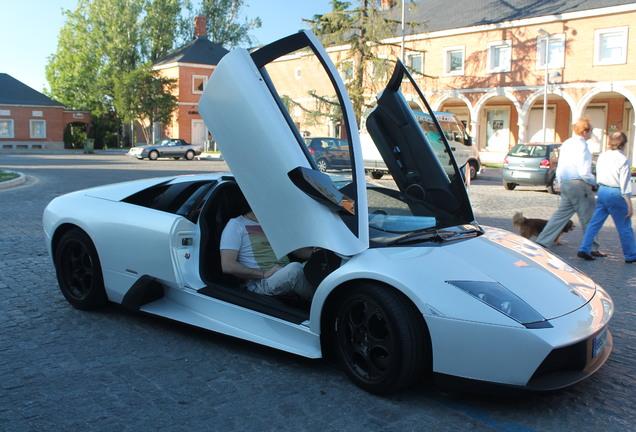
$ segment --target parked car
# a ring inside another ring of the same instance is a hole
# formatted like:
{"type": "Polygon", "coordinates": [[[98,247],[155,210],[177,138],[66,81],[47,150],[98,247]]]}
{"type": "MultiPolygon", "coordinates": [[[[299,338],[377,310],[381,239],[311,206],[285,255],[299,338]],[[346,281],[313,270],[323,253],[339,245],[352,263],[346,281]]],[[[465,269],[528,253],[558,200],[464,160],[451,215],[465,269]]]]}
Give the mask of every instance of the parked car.
{"type": "Polygon", "coordinates": [[[311,358],[334,355],[353,382],[369,392],[383,394],[398,391],[429,376],[536,391],[562,389],[590,376],[604,364],[612,349],[612,337],[608,327],[615,306],[608,294],[588,277],[536,243],[510,232],[477,224],[463,180],[451,154],[452,175],[448,176],[403,95],[402,85],[418,92],[420,106],[428,105],[407,69],[400,61],[367,120],[367,128],[393,177],[397,189],[366,185],[355,115],[344,84],[325,49],[313,34],[303,31],[251,52],[237,48],[224,56],[211,76],[197,108],[214,136],[232,173],[163,177],[99,187],[55,198],[44,210],[43,225],[61,291],[73,306],[87,310],[113,302],[132,310],[167,318],[311,358]],[[317,250],[304,267],[316,290],[310,306],[251,292],[221,272],[219,240],[226,221],[245,212],[249,203],[278,258],[307,246],[317,250]],[[303,130],[329,131],[335,122],[344,130],[351,153],[349,169],[332,176],[322,173],[301,136],[303,130]],[[300,53],[313,68],[310,81],[297,80],[276,59],[300,53]],[[290,82],[299,87],[294,120],[282,98],[290,82]]]}
{"type": "Polygon", "coordinates": [[[150,160],[155,160],[161,157],[170,157],[176,159],[178,159],[182,157],[188,160],[192,160],[195,156],[200,155],[203,150],[203,147],[199,145],[193,145],[182,139],[163,139],[151,145],[145,145],[133,147],[128,151],[127,156],[134,157],[140,159],[148,158],[150,160]]]}
{"type": "Polygon", "coordinates": [[[337,138],[327,137],[307,137],[305,141],[310,153],[316,162],[318,169],[322,172],[332,169],[350,169],[351,167],[349,144],[346,140],[337,138]]]}
{"type": "Polygon", "coordinates": [[[529,143],[531,144],[519,144],[512,148],[504,159],[502,173],[503,185],[506,190],[514,190],[517,185],[522,185],[545,186],[550,193],[557,193],[558,189],[555,175],[558,162],[559,150],[561,143],[547,144],[529,143]]]}

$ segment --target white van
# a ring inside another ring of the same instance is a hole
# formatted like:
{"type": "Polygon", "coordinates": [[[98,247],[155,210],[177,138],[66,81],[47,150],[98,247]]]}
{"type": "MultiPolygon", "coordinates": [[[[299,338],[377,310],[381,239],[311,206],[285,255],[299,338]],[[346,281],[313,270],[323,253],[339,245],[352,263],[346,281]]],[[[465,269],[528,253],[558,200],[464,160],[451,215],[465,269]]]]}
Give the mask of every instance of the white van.
{"type": "MultiPolygon", "coordinates": [[[[471,180],[477,176],[481,169],[481,165],[478,149],[472,143],[472,139],[467,133],[463,125],[454,114],[443,112],[433,112],[441,127],[453,153],[458,166],[462,167],[467,164],[470,171],[471,180]]],[[[421,111],[412,111],[426,135],[447,174],[452,175],[454,171],[442,140],[436,129],[431,116],[421,111]]],[[[374,179],[380,179],[388,170],[380,154],[367,131],[363,130],[360,134],[365,171],[374,179]]]]}

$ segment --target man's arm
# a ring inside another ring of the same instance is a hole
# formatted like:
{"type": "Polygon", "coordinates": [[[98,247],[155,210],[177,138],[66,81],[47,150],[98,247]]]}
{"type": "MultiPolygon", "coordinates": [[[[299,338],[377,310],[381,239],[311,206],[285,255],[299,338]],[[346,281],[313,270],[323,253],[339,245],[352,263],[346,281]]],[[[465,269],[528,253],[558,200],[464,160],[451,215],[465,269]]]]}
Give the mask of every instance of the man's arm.
{"type": "Polygon", "coordinates": [[[220,249],[221,265],[223,273],[228,274],[243,279],[264,279],[272,275],[281,268],[279,266],[275,266],[265,271],[248,267],[238,262],[238,251],[229,249],[220,249]]]}

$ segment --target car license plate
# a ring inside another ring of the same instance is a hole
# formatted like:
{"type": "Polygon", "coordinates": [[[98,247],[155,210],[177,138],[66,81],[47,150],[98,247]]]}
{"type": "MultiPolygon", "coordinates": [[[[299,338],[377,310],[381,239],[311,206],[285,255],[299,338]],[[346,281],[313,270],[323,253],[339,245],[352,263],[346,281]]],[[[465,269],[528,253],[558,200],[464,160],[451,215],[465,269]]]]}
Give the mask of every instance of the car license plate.
{"type": "Polygon", "coordinates": [[[594,358],[605,348],[607,341],[607,328],[605,328],[602,332],[597,335],[593,340],[593,348],[592,357],[594,358]]]}
{"type": "Polygon", "coordinates": [[[524,172],[515,171],[514,173],[513,171],[513,177],[517,178],[521,178],[525,179],[530,178],[530,173],[524,172]]]}

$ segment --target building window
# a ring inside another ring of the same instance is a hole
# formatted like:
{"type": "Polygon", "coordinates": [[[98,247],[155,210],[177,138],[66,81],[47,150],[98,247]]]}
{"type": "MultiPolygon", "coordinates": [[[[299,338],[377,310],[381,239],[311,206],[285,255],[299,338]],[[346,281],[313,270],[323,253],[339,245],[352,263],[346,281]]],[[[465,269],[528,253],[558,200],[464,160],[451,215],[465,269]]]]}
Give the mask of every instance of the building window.
{"type": "Polygon", "coordinates": [[[488,72],[494,73],[505,72],[509,72],[511,69],[511,59],[512,45],[510,41],[500,41],[498,42],[492,42],[488,44],[488,72]]]}
{"type": "Polygon", "coordinates": [[[353,60],[346,60],[339,64],[339,70],[341,77],[343,81],[347,82],[353,79],[354,71],[354,65],[353,60]]]}
{"type": "Polygon", "coordinates": [[[449,47],[444,49],[444,73],[447,75],[464,75],[464,57],[465,49],[462,45],[461,47],[449,47]]]}
{"type": "Polygon", "coordinates": [[[387,58],[383,57],[378,57],[372,60],[372,70],[371,74],[372,80],[377,81],[387,81],[389,73],[389,66],[387,58]]]}
{"type": "Polygon", "coordinates": [[[616,27],[618,28],[599,29],[595,31],[594,64],[599,65],[626,64],[627,60],[628,27],[616,27]]]}
{"type": "Polygon", "coordinates": [[[418,74],[423,75],[424,71],[424,62],[422,54],[413,54],[406,57],[407,66],[412,74],[418,74]]]}
{"type": "Polygon", "coordinates": [[[0,119],[0,138],[14,138],[14,123],[13,119],[0,119]]]}
{"type": "MultiPolygon", "coordinates": [[[[565,37],[563,34],[550,35],[549,41],[548,60],[548,68],[560,68],[564,67],[565,37]]],[[[537,69],[544,69],[546,65],[546,47],[547,37],[539,37],[537,40],[537,69]]]]}
{"type": "Polygon", "coordinates": [[[41,139],[46,138],[46,120],[30,120],[30,125],[29,129],[30,133],[30,138],[35,139],[41,139]]]}
{"type": "Polygon", "coordinates": [[[0,110],[0,115],[3,116],[7,116],[11,115],[11,110],[0,110]]]}
{"type": "Polygon", "coordinates": [[[205,76],[194,75],[192,78],[192,85],[193,83],[192,92],[194,94],[199,94],[203,93],[204,90],[207,83],[207,77],[205,76]]]}

